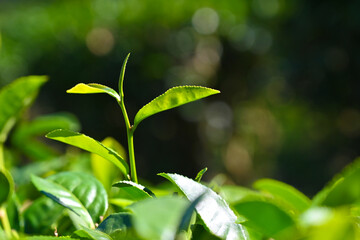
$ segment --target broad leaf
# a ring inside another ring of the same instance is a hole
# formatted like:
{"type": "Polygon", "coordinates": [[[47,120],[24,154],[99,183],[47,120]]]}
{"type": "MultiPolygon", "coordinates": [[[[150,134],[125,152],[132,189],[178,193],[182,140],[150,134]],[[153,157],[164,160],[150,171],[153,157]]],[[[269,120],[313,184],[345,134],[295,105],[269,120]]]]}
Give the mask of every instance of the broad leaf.
{"type": "Polygon", "coordinates": [[[43,116],[37,118],[30,122],[21,124],[19,127],[17,127],[12,135],[11,140],[12,144],[22,151],[22,152],[35,161],[52,159],[58,156],[57,152],[48,146],[40,142],[36,139],[40,136],[43,137],[43,135],[55,129],[68,129],[76,132],[80,128],[78,120],[72,115],[63,113],[61,114],[55,114],[43,116]]]}
{"type": "Polygon", "coordinates": [[[242,225],[234,223],[237,218],[233,211],[229,207],[227,203],[217,194],[209,188],[193,180],[183,176],[176,174],[170,174],[162,173],[158,175],[165,177],[179,187],[179,188],[185,195],[190,201],[195,201],[200,195],[204,194],[204,196],[195,208],[197,212],[200,216],[204,223],[211,233],[223,239],[248,239],[248,234],[246,229],[242,225]]]}
{"type": "Polygon", "coordinates": [[[78,230],[74,232],[71,236],[73,238],[79,238],[83,240],[112,240],[112,238],[108,235],[107,234],[97,230],[90,229],[84,228],[85,229],[78,230]]]}
{"type": "Polygon", "coordinates": [[[94,139],[83,134],[66,130],[59,129],[51,132],[46,135],[46,137],[55,140],[68,144],[99,155],[100,156],[116,165],[126,177],[128,177],[129,169],[128,165],[122,157],[118,153],[102,144],[94,139]]]}
{"type": "Polygon", "coordinates": [[[357,158],[354,162],[346,167],[339,175],[335,176],[333,180],[313,198],[313,205],[319,205],[332,206],[330,207],[352,204],[360,204],[360,158],[357,158]]]}
{"type": "Polygon", "coordinates": [[[221,186],[219,194],[226,200],[226,202],[230,204],[241,201],[254,200],[265,200],[265,196],[258,192],[244,187],[232,185],[224,185],[226,186],[221,186]]]}
{"type": "Polygon", "coordinates": [[[13,179],[12,178],[10,174],[6,169],[2,169],[1,171],[0,169],[0,206],[7,202],[11,196],[13,191],[14,185],[13,179]]]}
{"type": "Polygon", "coordinates": [[[233,205],[233,207],[241,216],[245,217],[248,221],[244,222],[243,224],[250,227],[255,229],[269,237],[274,237],[280,234],[286,234],[286,230],[292,230],[290,229],[294,224],[293,219],[283,210],[277,206],[269,202],[257,201],[245,201],[233,205]]]}
{"type": "MultiPolygon", "coordinates": [[[[105,189],[109,192],[111,188],[114,181],[115,180],[119,180],[121,179],[116,179],[119,177],[120,173],[119,174],[119,169],[115,168],[114,169],[113,163],[107,161],[102,157],[97,154],[91,154],[91,163],[92,171],[96,178],[104,185],[105,189]]],[[[101,143],[105,146],[116,151],[119,155],[124,157],[125,159],[126,154],[126,150],[114,139],[110,137],[105,138],[101,143]]]]}
{"type": "Polygon", "coordinates": [[[112,185],[115,187],[117,187],[121,189],[120,197],[131,200],[136,201],[153,197],[156,196],[149,189],[139,184],[129,181],[120,181],[112,185]]]}
{"type": "Polygon", "coordinates": [[[141,201],[134,204],[129,207],[133,213],[132,217],[135,229],[138,234],[142,239],[146,239],[150,240],[157,239],[161,240],[174,239],[182,216],[186,209],[189,204],[185,199],[177,197],[171,196],[155,199],[154,198],[141,201]]]}
{"type": "Polygon", "coordinates": [[[131,220],[131,215],[132,214],[123,212],[124,213],[117,213],[109,215],[98,227],[97,230],[101,231],[107,234],[113,238],[114,239],[137,239],[139,238],[135,238],[135,233],[133,232],[131,220]]]}
{"type": "Polygon", "coordinates": [[[120,101],[120,97],[116,91],[111,88],[104,85],[99,84],[95,83],[83,84],[85,83],[80,83],[68,90],[67,89],[67,93],[82,94],[90,94],[101,93],[105,93],[113,97],[118,101],[120,101]]]}
{"type": "Polygon", "coordinates": [[[309,208],[311,204],[311,200],[302,193],[293,187],[289,185],[279,181],[271,179],[263,179],[256,181],[253,185],[254,188],[263,192],[271,194],[274,197],[281,202],[285,203],[285,207],[290,207],[290,209],[295,211],[299,213],[304,211],[309,208]]]}
{"type": "Polygon", "coordinates": [[[30,76],[24,77],[18,79],[1,89],[0,94],[0,143],[5,142],[7,137],[8,133],[14,125],[18,117],[33,101],[37,95],[40,88],[47,80],[47,76],[30,76]]]}
{"type": "Polygon", "coordinates": [[[207,168],[203,168],[205,169],[200,170],[197,175],[195,179],[195,181],[200,182],[202,178],[203,174],[205,174],[208,169],[207,168]]]}
{"type": "Polygon", "coordinates": [[[204,98],[208,96],[220,93],[218,90],[197,86],[181,86],[175,87],[170,89],[163,94],[159,96],[143,107],[139,110],[135,117],[134,124],[134,130],[141,121],[157,113],[177,107],[182,105],[188,103],[204,98]]]}

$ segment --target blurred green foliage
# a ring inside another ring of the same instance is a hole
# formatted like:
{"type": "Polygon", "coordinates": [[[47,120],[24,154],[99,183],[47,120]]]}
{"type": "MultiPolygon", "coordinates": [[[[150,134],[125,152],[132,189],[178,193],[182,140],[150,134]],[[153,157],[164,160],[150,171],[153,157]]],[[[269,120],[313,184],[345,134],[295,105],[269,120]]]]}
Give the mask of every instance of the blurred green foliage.
{"type": "Polygon", "coordinates": [[[153,176],[158,172],[176,172],[195,176],[197,169],[209,166],[209,179],[216,173],[223,172],[228,175],[228,180],[243,184],[247,184],[260,177],[274,177],[297,187],[310,195],[318,191],[331,176],[360,154],[359,73],[358,69],[359,55],[360,3],[356,1],[340,2],[336,1],[232,0],[168,1],[164,0],[142,1],[129,0],[49,1],[0,1],[0,88],[19,76],[33,74],[46,75],[50,77],[29,117],[61,111],[77,114],[83,126],[83,132],[100,140],[110,135],[122,143],[126,141],[121,115],[114,110],[117,106],[105,96],[89,97],[67,96],[64,91],[78,82],[98,82],[115,88],[122,60],[127,52],[134,53],[127,69],[126,95],[131,119],[137,109],[164,90],[175,85],[196,84],[212,87],[221,90],[222,94],[205,102],[194,103],[177,110],[165,113],[160,118],[154,117],[140,126],[136,140],[137,162],[141,176],[154,181],[161,181],[153,176]],[[86,106],[93,106],[100,114],[95,114],[86,106]]]}

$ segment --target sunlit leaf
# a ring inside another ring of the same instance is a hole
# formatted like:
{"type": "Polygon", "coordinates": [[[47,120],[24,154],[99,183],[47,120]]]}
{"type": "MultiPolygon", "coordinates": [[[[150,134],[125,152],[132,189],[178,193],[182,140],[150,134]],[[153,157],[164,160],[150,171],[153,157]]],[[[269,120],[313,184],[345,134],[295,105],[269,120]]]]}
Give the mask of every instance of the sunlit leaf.
{"type": "Polygon", "coordinates": [[[12,177],[9,172],[5,169],[1,169],[3,170],[0,170],[0,206],[4,204],[10,198],[13,191],[14,185],[14,183],[12,177]]]}
{"type": "Polygon", "coordinates": [[[79,238],[85,240],[114,240],[108,235],[100,231],[86,228],[83,229],[79,230],[78,230],[74,232],[71,236],[73,238],[79,238]]]}
{"type": "Polygon", "coordinates": [[[286,205],[286,207],[289,206],[291,210],[298,212],[302,212],[309,208],[311,204],[311,200],[302,193],[293,187],[289,185],[279,181],[271,179],[260,179],[253,184],[254,188],[266,193],[270,194],[278,200],[286,205]]]}
{"type": "Polygon", "coordinates": [[[111,88],[104,85],[99,84],[95,83],[83,84],[85,83],[80,83],[68,90],[67,89],[67,93],[82,94],[90,94],[101,93],[105,93],[113,97],[118,101],[120,101],[120,97],[116,91],[111,88]]]}
{"type": "Polygon", "coordinates": [[[133,213],[132,217],[136,231],[141,238],[150,240],[157,239],[174,239],[183,214],[189,204],[185,199],[178,197],[170,196],[159,198],[157,199],[153,198],[140,201],[134,204],[129,207],[133,213]]]}
{"type": "MultiPolygon", "coordinates": [[[[104,186],[107,191],[111,191],[110,190],[114,181],[114,180],[118,180],[120,179],[115,179],[120,175],[119,173],[119,169],[115,168],[114,167],[113,163],[104,159],[104,158],[97,154],[92,153],[91,156],[91,163],[92,171],[95,176],[104,186]]],[[[121,156],[125,159],[126,153],[126,152],[124,148],[114,139],[110,137],[106,137],[101,143],[105,146],[117,152],[121,156]]]]}
{"type": "Polygon", "coordinates": [[[170,89],[163,94],[159,96],[143,107],[139,110],[135,117],[134,124],[134,130],[141,121],[157,113],[177,107],[182,105],[188,103],[204,98],[208,96],[220,93],[220,91],[204,87],[196,86],[179,86],[170,89]]]}
{"type": "Polygon", "coordinates": [[[37,95],[40,88],[47,80],[47,76],[29,76],[20,78],[11,83],[0,90],[0,144],[6,140],[8,133],[14,125],[16,121],[19,116],[33,101],[37,95]]]}
{"type": "Polygon", "coordinates": [[[294,224],[294,220],[283,210],[274,204],[269,202],[259,201],[250,201],[240,202],[232,205],[235,210],[242,216],[249,220],[243,223],[243,224],[250,227],[255,229],[269,237],[274,237],[279,234],[286,234],[285,231],[289,230],[294,224]]]}
{"type": "Polygon", "coordinates": [[[313,206],[318,205],[333,206],[331,207],[352,204],[360,204],[360,157],[353,162],[353,163],[349,165],[338,175],[334,177],[332,181],[317,194],[313,199],[313,206]]]}
{"type": "Polygon", "coordinates": [[[203,168],[205,169],[200,170],[197,175],[195,179],[195,181],[200,182],[202,178],[203,174],[205,174],[208,169],[207,168],[203,168]]]}
{"type": "Polygon", "coordinates": [[[113,184],[114,187],[117,187],[121,189],[120,197],[131,200],[136,201],[153,197],[156,196],[149,189],[139,184],[135,183],[131,181],[120,181],[118,182],[113,184]]]}
{"type": "Polygon", "coordinates": [[[223,239],[248,239],[248,234],[246,229],[240,224],[236,224],[235,222],[237,218],[233,211],[229,207],[227,203],[217,194],[209,188],[193,180],[183,176],[176,174],[168,174],[162,173],[158,175],[165,177],[179,187],[179,188],[185,195],[190,201],[195,201],[200,195],[204,194],[204,196],[195,208],[197,212],[200,216],[204,223],[211,233],[223,239]]]}
{"type": "Polygon", "coordinates": [[[125,176],[128,176],[129,170],[128,164],[125,161],[120,155],[113,150],[105,146],[92,138],[80,133],[74,132],[72,131],[59,129],[51,132],[46,135],[46,137],[55,140],[74,146],[98,155],[111,162],[117,166],[125,176]]]}

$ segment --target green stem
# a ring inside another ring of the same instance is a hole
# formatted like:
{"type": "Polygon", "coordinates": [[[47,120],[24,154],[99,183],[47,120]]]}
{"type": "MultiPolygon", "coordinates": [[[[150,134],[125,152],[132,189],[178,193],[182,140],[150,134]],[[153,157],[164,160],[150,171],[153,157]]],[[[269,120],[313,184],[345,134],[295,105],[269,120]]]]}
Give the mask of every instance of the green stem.
{"type": "Polygon", "coordinates": [[[129,120],[126,109],[124,103],[123,93],[122,95],[121,93],[121,99],[118,103],[122,111],[124,117],[127,133],[128,146],[129,158],[130,168],[131,180],[136,183],[138,183],[136,168],[135,159],[134,149],[133,138],[133,134],[134,132],[129,120]]]}
{"type": "Polygon", "coordinates": [[[4,156],[3,149],[3,145],[4,144],[0,143],[0,170],[4,169],[5,167],[4,156]]]}
{"type": "Polygon", "coordinates": [[[5,207],[1,207],[0,210],[0,217],[2,225],[6,234],[9,239],[11,238],[12,234],[12,232],[10,224],[8,219],[7,212],[5,207]]]}

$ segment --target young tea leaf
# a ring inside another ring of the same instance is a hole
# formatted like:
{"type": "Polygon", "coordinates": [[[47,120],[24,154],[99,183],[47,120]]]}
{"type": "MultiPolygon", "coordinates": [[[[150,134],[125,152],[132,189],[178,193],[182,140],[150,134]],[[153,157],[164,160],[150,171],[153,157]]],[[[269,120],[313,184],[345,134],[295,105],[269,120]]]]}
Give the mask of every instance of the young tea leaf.
{"type": "Polygon", "coordinates": [[[139,184],[129,181],[120,181],[112,185],[115,187],[119,187],[121,190],[121,197],[125,198],[130,200],[137,201],[144,199],[155,197],[154,193],[153,193],[147,188],[139,184]]]}
{"type": "Polygon", "coordinates": [[[67,89],[67,93],[82,94],[90,94],[101,93],[105,93],[115,98],[118,102],[120,101],[120,97],[116,91],[111,88],[104,85],[99,84],[95,83],[83,84],[85,83],[80,83],[68,90],[67,89]]]}
{"type": "Polygon", "coordinates": [[[77,197],[69,190],[59,184],[49,180],[43,179],[34,175],[32,177],[32,181],[38,190],[59,204],[67,208],[72,211],[80,217],[83,222],[83,225],[88,226],[86,227],[94,228],[95,226],[89,213],[85,207],[77,197]]]}
{"type": "Polygon", "coordinates": [[[285,203],[285,207],[289,206],[293,210],[299,213],[304,211],[309,208],[311,204],[311,200],[302,193],[293,187],[289,185],[279,181],[271,179],[260,179],[253,184],[253,187],[256,189],[266,193],[270,193],[270,194],[281,202],[285,203]]]}
{"type": "Polygon", "coordinates": [[[217,194],[209,188],[193,180],[183,176],[176,174],[170,174],[162,173],[158,175],[165,177],[176,185],[185,195],[190,201],[195,201],[199,196],[204,195],[200,202],[195,206],[196,211],[200,216],[204,223],[211,233],[223,239],[231,240],[234,239],[238,240],[239,239],[244,240],[249,238],[247,230],[241,225],[235,223],[237,217],[224,200],[217,194]]]}
{"type": "Polygon", "coordinates": [[[134,130],[141,121],[157,113],[177,107],[182,105],[188,103],[204,98],[208,96],[220,93],[220,91],[204,87],[196,86],[181,86],[175,87],[170,89],[163,94],[159,96],[143,107],[139,110],[135,117],[134,124],[134,130]]]}
{"type": "Polygon", "coordinates": [[[122,97],[124,96],[123,87],[123,85],[125,73],[126,66],[130,55],[130,54],[129,52],[125,59],[122,66],[119,78],[118,88],[119,86],[119,92],[122,97]]]}
{"type": "Polygon", "coordinates": [[[14,125],[18,117],[27,107],[31,105],[37,94],[40,88],[47,80],[47,76],[30,76],[26,77],[23,77],[16,80],[10,84],[1,89],[0,94],[0,143],[5,142],[7,137],[8,133],[14,125]]]}
{"type": "Polygon", "coordinates": [[[195,179],[195,181],[200,182],[202,178],[203,174],[205,174],[208,169],[207,168],[203,168],[205,169],[200,170],[197,175],[195,179]]]}
{"type": "Polygon", "coordinates": [[[94,139],[83,134],[66,130],[59,129],[51,132],[46,135],[46,137],[55,140],[71,145],[96,154],[111,162],[116,165],[127,178],[129,171],[128,165],[125,161],[118,153],[102,144],[94,139]]]}

